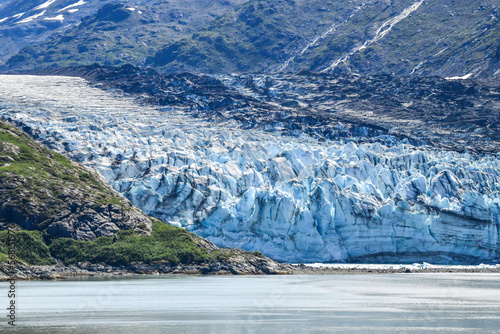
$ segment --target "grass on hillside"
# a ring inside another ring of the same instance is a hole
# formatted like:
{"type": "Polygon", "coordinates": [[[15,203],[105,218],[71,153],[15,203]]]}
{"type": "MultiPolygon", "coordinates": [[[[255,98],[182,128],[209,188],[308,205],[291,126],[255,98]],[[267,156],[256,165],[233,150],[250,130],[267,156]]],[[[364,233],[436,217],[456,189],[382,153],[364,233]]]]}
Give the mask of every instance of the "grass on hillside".
{"type": "Polygon", "coordinates": [[[32,201],[38,202],[43,201],[54,210],[60,209],[63,204],[60,198],[60,190],[64,188],[74,188],[83,189],[95,199],[97,205],[108,204],[118,205],[125,209],[122,200],[106,187],[89,171],[74,163],[68,158],[59,153],[53,152],[35,142],[20,130],[4,122],[0,122],[0,144],[12,144],[18,150],[17,154],[6,153],[13,161],[8,164],[0,164],[0,183],[11,178],[24,179],[23,185],[11,190],[11,194],[27,202],[32,201]]]}
{"type": "MultiPolygon", "coordinates": [[[[20,231],[14,232],[16,236],[16,254],[17,260],[34,265],[43,265],[52,264],[59,260],[66,264],[81,262],[100,263],[112,265],[125,265],[132,262],[153,263],[163,262],[171,264],[191,264],[205,262],[209,257],[207,250],[197,246],[189,232],[179,228],[153,219],[153,231],[151,235],[139,235],[135,230],[119,230],[114,237],[101,237],[91,241],[82,241],[66,238],[44,239],[42,233],[38,231],[20,231]]],[[[0,231],[0,262],[7,262],[7,231],[0,231]]]]}

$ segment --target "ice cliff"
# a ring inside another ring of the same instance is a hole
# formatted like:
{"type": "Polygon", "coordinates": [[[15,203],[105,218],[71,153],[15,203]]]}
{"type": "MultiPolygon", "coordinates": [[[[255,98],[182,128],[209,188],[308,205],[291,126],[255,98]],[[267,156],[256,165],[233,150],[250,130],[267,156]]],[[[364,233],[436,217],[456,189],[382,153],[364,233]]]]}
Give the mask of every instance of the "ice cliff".
{"type": "Polygon", "coordinates": [[[398,262],[464,263],[498,262],[500,257],[500,157],[496,155],[473,155],[413,146],[400,141],[388,146],[377,143],[356,144],[348,141],[318,141],[306,135],[289,137],[259,130],[243,130],[231,122],[216,124],[188,117],[178,110],[147,107],[88,86],[82,79],[60,77],[0,76],[1,116],[20,123],[42,142],[98,170],[112,185],[146,213],[187,229],[221,246],[258,250],[274,259],[292,262],[398,262]]]}

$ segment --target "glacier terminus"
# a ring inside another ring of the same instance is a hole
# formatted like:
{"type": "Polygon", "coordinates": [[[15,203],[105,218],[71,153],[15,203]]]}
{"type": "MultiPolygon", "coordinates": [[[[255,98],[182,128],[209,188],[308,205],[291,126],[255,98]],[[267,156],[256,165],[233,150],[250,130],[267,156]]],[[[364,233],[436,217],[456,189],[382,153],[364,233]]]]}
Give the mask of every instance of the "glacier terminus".
{"type": "Polygon", "coordinates": [[[146,213],[169,223],[183,227],[223,247],[235,247],[262,253],[274,259],[289,262],[427,262],[447,264],[498,262],[500,257],[500,156],[496,154],[472,154],[414,145],[404,140],[360,142],[353,140],[319,140],[305,133],[289,136],[262,129],[242,129],[236,121],[214,122],[194,118],[175,108],[162,108],[141,104],[129,97],[117,97],[118,93],[91,87],[81,78],[49,76],[24,76],[2,75],[0,79],[0,116],[24,127],[39,141],[99,171],[113,187],[146,213]]]}

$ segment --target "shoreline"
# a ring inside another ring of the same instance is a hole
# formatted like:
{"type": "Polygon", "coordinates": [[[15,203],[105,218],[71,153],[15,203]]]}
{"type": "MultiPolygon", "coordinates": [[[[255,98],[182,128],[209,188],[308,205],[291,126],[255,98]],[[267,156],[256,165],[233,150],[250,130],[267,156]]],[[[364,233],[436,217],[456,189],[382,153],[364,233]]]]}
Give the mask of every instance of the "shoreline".
{"type": "MultiPolygon", "coordinates": [[[[500,273],[500,264],[492,265],[444,265],[416,264],[408,265],[366,264],[280,264],[275,268],[266,271],[246,268],[236,268],[228,264],[216,262],[206,265],[180,265],[158,264],[131,264],[127,266],[114,266],[98,264],[80,263],[66,266],[62,264],[34,266],[23,264],[17,265],[15,279],[24,281],[31,280],[61,280],[80,277],[114,278],[119,277],[147,275],[181,275],[204,276],[230,276],[269,275],[366,275],[389,274],[408,274],[417,273],[421,274],[452,273],[500,273]]],[[[0,267],[0,282],[7,281],[11,278],[4,269],[0,267]]]]}
{"type": "Polygon", "coordinates": [[[294,275],[331,275],[366,274],[387,274],[410,273],[500,273],[500,265],[486,265],[482,264],[478,265],[434,265],[423,262],[424,263],[404,264],[395,265],[391,264],[296,264],[291,266],[294,268],[294,275]]]}

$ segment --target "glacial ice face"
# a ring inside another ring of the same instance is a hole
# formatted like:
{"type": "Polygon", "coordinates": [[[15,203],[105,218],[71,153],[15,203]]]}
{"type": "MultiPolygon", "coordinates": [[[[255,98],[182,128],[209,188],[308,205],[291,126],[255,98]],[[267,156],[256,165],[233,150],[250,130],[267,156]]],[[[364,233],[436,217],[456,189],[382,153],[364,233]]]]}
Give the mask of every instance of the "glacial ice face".
{"type": "Polygon", "coordinates": [[[82,79],[58,77],[0,76],[1,115],[28,126],[41,141],[100,171],[115,189],[121,192],[142,210],[167,222],[181,226],[224,247],[236,247],[261,252],[275,259],[292,262],[395,261],[399,262],[420,261],[448,263],[498,261],[500,254],[500,158],[496,156],[476,156],[409,146],[402,143],[392,146],[335,142],[318,142],[305,135],[296,139],[257,130],[247,131],[239,129],[236,124],[215,124],[193,119],[176,110],[161,110],[136,104],[128,98],[115,98],[111,94],[86,86],[82,79]]]}

